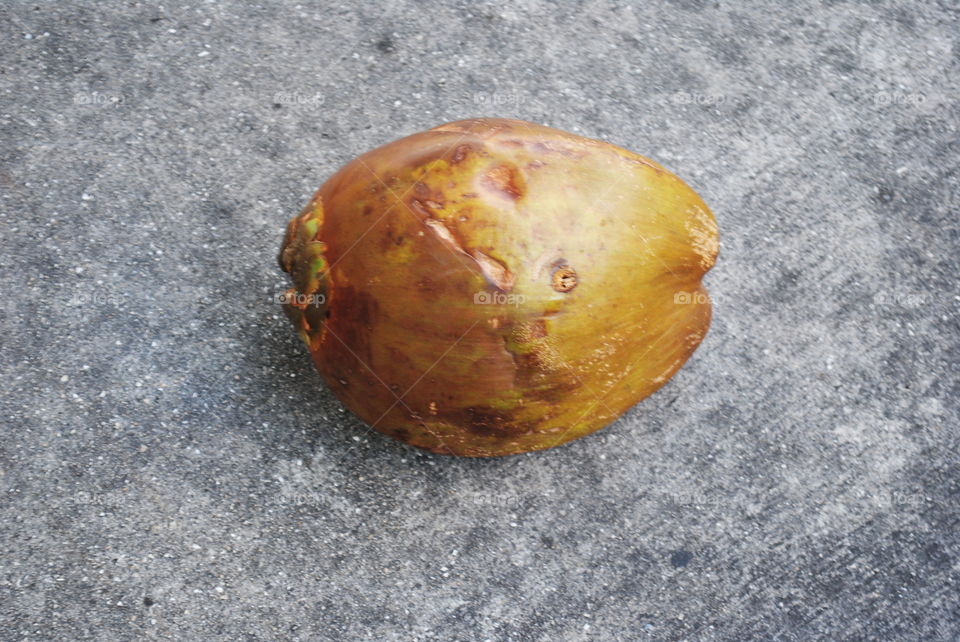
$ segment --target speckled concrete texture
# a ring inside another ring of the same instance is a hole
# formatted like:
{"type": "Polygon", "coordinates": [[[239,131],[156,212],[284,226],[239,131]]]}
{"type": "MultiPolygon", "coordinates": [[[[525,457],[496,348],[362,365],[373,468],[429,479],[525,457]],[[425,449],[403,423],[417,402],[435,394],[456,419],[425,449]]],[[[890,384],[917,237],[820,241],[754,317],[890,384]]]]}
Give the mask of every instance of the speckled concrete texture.
{"type": "Polygon", "coordinates": [[[114,0],[86,4],[9,0],[0,9],[0,382],[0,640],[440,640],[444,641],[711,640],[953,640],[960,637],[960,461],[958,457],[958,253],[960,13],[951,1],[799,2],[420,2],[260,4],[238,1],[151,4],[114,0]],[[275,301],[287,281],[274,260],[284,225],[328,175],[360,151],[443,122],[478,115],[516,117],[603,139],[652,157],[686,179],[713,208],[721,228],[721,259],[706,280],[715,302],[714,326],[693,358],[668,385],[604,431],[554,450],[490,461],[423,454],[370,431],[330,396],[275,301]]]}

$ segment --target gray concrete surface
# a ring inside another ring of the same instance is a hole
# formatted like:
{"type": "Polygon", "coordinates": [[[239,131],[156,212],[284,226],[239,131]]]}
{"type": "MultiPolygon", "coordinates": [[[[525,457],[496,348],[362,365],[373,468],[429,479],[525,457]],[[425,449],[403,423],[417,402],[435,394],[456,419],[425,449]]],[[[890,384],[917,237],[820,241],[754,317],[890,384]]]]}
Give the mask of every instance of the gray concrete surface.
{"type": "Polygon", "coordinates": [[[777,3],[677,2],[423,2],[259,4],[238,1],[147,4],[137,2],[55,3],[7,1],[0,10],[0,176],[2,231],[0,610],[0,639],[121,640],[952,640],[960,637],[958,518],[958,206],[960,15],[952,2],[777,3]],[[517,117],[608,140],[659,160],[696,187],[718,215],[722,257],[706,281],[716,301],[714,326],[699,351],[672,382],[605,431],[552,451],[492,461],[430,456],[370,432],[327,393],[273,299],[286,282],[274,259],[284,222],[341,163],[375,145],[443,122],[478,115],[517,117]]]}

